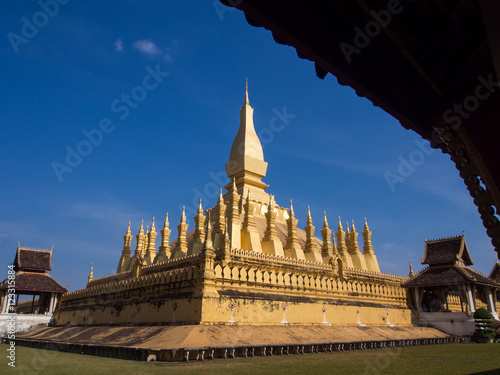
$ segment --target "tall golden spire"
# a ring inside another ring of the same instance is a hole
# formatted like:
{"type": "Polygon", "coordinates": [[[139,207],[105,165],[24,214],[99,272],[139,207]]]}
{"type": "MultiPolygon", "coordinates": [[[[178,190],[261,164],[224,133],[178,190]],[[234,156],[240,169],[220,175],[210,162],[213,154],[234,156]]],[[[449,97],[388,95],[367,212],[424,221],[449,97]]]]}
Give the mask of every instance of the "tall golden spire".
{"type": "Polygon", "coordinates": [[[409,277],[413,277],[414,275],[414,273],[412,267],[411,259],[409,259],[409,277]]]}
{"type": "MultiPolygon", "coordinates": [[[[254,198],[261,202],[265,202],[269,199],[268,195],[264,190],[269,186],[260,180],[266,175],[267,168],[267,164],[264,160],[263,148],[255,129],[253,119],[253,108],[250,106],[248,96],[248,85],[246,85],[245,94],[245,100],[240,112],[240,122],[238,131],[232,145],[229,157],[229,162],[225,164],[227,176],[231,179],[234,178],[239,194],[243,195],[247,190],[251,190],[254,198]]],[[[229,191],[232,185],[229,184],[224,187],[229,191]]]]}

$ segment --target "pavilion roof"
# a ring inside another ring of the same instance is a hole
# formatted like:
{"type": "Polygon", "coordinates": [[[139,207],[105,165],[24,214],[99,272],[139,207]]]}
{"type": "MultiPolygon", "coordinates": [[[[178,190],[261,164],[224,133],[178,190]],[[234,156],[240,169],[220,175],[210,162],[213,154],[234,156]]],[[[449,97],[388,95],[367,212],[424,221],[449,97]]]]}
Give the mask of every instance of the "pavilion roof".
{"type": "Polygon", "coordinates": [[[24,293],[47,292],[63,293],[67,292],[67,288],[63,286],[56,280],[52,276],[47,273],[34,272],[18,271],[14,277],[14,283],[9,286],[7,279],[0,284],[0,290],[3,289],[14,288],[16,292],[21,294],[24,293]]]}
{"type": "Polygon", "coordinates": [[[52,250],[40,249],[36,249],[26,248],[18,246],[14,263],[14,270],[18,271],[22,270],[27,271],[50,271],[52,268],[52,250]]]}
{"type": "Polygon", "coordinates": [[[449,266],[428,267],[413,277],[407,282],[403,284],[403,287],[419,287],[438,286],[449,285],[468,284],[472,283],[500,288],[500,283],[494,281],[474,270],[468,267],[457,265],[449,266]]]}
{"type": "Polygon", "coordinates": [[[464,235],[462,235],[451,237],[425,241],[425,249],[424,256],[422,260],[422,264],[435,265],[454,264],[461,260],[465,266],[472,265],[473,261],[468,250],[464,235]]]}

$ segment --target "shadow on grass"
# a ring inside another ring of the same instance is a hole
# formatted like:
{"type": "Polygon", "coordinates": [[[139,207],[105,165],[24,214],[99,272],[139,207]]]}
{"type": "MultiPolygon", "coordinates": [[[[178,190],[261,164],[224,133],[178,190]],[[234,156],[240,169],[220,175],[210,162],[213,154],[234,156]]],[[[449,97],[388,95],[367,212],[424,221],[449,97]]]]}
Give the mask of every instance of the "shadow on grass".
{"type": "Polygon", "coordinates": [[[478,372],[472,373],[469,375],[496,375],[500,374],[500,368],[496,368],[498,369],[493,370],[478,372]]]}

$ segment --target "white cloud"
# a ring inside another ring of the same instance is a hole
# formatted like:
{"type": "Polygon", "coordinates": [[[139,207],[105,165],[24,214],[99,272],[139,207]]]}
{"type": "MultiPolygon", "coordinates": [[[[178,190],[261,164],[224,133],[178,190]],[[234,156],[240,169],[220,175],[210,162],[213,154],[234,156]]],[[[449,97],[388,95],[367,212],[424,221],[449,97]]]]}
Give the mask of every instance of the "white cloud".
{"type": "Polygon", "coordinates": [[[173,58],[171,52],[171,51],[168,47],[165,51],[164,56],[163,56],[166,61],[170,63],[174,62],[173,61],[173,58]]]}
{"type": "Polygon", "coordinates": [[[115,51],[120,52],[124,51],[123,50],[123,44],[121,38],[118,38],[115,42],[115,51]]]}
{"type": "Polygon", "coordinates": [[[151,40],[145,39],[147,40],[138,40],[133,43],[132,47],[140,52],[149,56],[156,56],[162,54],[162,52],[151,40]]]}

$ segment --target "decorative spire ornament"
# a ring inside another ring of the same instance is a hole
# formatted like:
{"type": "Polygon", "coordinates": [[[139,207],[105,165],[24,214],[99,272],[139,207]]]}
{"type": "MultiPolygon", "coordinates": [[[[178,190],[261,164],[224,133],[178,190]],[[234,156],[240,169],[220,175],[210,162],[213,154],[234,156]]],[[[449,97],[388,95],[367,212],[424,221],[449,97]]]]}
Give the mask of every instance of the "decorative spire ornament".
{"type": "Polygon", "coordinates": [[[229,203],[226,210],[228,218],[227,227],[228,225],[229,236],[231,247],[236,248],[241,248],[241,238],[240,215],[239,206],[240,200],[240,196],[238,193],[234,177],[232,178],[232,184],[229,196],[229,203]]]}
{"type": "Polygon", "coordinates": [[[306,260],[305,259],[304,251],[300,245],[299,238],[297,234],[297,225],[298,221],[295,217],[292,200],[290,200],[290,210],[288,219],[286,220],[287,226],[287,234],[285,247],[284,252],[286,257],[294,258],[302,260],[306,260]]]}
{"type": "Polygon", "coordinates": [[[367,269],[374,272],[381,272],[379,267],[377,258],[375,254],[371,240],[372,233],[369,229],[366,218],[365,217],[364,228],[362,234],[364,239],[363,254],[365,261],[367,269]]]}
{"type": "Polygon", "coordinates": [[[91,264],[90,272],[88,277],[88,281],[87,288],[88,286],[93,279],[93,261],[91,264]]]}
{"type": "Polygon", "coordinates": [[[314,235],[315,227],[311,224],[313,224],[309,205],[308,208],[308,212],[305,229],[306,235],[306,241],[304,251],[305,259],[312,262],[317,262],[322,263],[323,261],[316,244],[314,235]]]}
{"type": "Polygon", "coordinates": [[[130,222],[129,220],[128,225],[128,227],[125,235],[123,236],[124,244],[122,252],[117,269],[117,273],[123,272],[128,270],[131,256],[131,243],[133,236],[131,235],[130,222]]]}
{"type": "Polygon", "coordinates": [[[167,212],[165,219],[163,227],[161,231],[161,244],[154,260],[154,263],[161,263],[169,260],[171,256],[170,246],[169,243],[169,239],[171,232],[169,228],[168,214],[167,212]]]}
{"type": "Polygon", "coordinates": [[[259,234],[256,227],[254,217],[254,206],[249,189],[247,196],[244,206],[245,213],[241,231],[241,249],[249,251],[262,252],[262,247],[259,234]]]}
{"type": "Polygon", "coordinates": [[[152,225],[150,230],[148,234],[148,246],[145,255],[146,264],[149,265],[154,263],[154,261],[156,254],[156,250],[155,243],[157,235],[157,233],[155,227],[155,221],[154,216],[152,220],[152,225]]]}
{"type": "Polygon", "coordinates": [[[343,229],[340,216],[339,215],[338,224],[338,228],[336,233],[337,239],[337,247],[338,253],[340,257],[342,260],[343,266],[349,268],[353,268],[352,260],[349,254],[346,243],[346,234],[343,229]]]}
{"type": "Polygon", "coordinates": [[[185,207],[183,207],[180,223],[177,227],[178,231],[178,237],[175,248],[174,248],[172,256],[173,259],[180,258],[186,256],[188,250],[186,237],[188,226],[186,223],[185,207]]]}
{"type": "Polygon", "coordinates": [[[323,229],[321,230],[322,238],[323,236],[322,255],[323,260],[325,263],[329,263],[329,259],[333,256],[333,250],[331,240],[332,231],[329,228],[327,219],[326,214],[326,212],[324,212],[324,216],[323,229]]]}
{"type": "Polygon", "coordinates": [[[268,254],[280,256],[284,256],[283,246],[281,241],[278,236],[276,228],[276,220],[277,214],[274,208],[274,197],[270,194],[267,212],[265,213],[266,221],[266,228],[262,242],[262,251],[268,254]]]}
{"type": "Polygon", "coordinates": [[[202,251],[205,235],[205,222],[206,218],[203,213],[204,212],[202,206],[202,199],[199,200],[199,205],[196,216],[194,216],[195,226],[195,231],[192,242],[190,244],[188,250],[188,255],[196,254],[202,251]]]}

